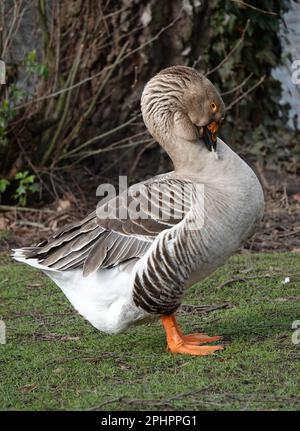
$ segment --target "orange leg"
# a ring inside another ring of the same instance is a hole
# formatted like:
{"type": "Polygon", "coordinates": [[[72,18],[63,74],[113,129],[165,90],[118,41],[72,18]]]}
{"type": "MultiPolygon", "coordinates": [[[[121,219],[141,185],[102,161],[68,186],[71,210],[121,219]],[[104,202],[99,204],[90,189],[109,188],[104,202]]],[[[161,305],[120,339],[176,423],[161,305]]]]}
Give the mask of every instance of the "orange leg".
{"type": "Polygon", "coordinates": [[[202,346],[198,345],[204,342],[209,342],[218,340],[221,337],[209,337],[205,334],[193,334],[186,336],[183,335],[176,321],[175,316],[160,316],[166,333],[167,339],[168,350],[173,353],[177,353],[193,355],[209,355],[214,353],[215,351],[224,349],[221,345],[209,346],[202,346]]]}

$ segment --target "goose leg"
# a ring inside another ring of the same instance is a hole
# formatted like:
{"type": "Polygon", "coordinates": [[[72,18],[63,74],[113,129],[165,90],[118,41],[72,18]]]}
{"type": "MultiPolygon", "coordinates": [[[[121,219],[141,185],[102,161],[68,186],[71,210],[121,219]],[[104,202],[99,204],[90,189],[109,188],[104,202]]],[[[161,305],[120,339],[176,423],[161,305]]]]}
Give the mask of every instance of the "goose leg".
{"type": "MultiPolygon", "coordinates": [[[[201,356],[213,354],[215,351],[224,349],[221,345],[209,346],[205,346],[195,345],[195,339],[190,342],[192,335],[188,336],[183,335],[176,321],[175,316],[160,316],[166,333],[168,350],[173,353],[187,354],[192,355],[199,355],[201,356]],[[188,339],[184,338],[188,337],[188,339]]],[[[204,338],[208,343],[207,339],[215,339],[215,337],[207,337],[206,334],[197,334],[196,338],[198,339],[197,344],[200,342],[204,342],[204,338]],[[202,341],[198,341],[200,337],[202,341]]]]}

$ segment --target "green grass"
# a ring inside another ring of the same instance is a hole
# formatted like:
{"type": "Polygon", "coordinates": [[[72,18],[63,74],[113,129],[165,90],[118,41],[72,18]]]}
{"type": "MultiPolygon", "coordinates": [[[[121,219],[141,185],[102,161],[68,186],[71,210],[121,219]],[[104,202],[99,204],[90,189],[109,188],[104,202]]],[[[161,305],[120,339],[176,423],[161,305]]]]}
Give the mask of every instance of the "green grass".
{"type": "Polygon", "coordinates": [[[111,336],[101,334],[75,312],[58,288],[41,273],[23,265],[14,264],[4,255],[0,256],[0,318],[5,321],[7,328],[7,344],[0,345],[0,410],[66,410],[88,409],[98,406],[99,410],[190,410],[299,410],[300,406],[300,346],[292,343],[292,322],[300,319],[300,291],[299,254],[276,254],[237,255],[208,279],[190,289],[183,303],[203,305],[213,304],[220,305],[227,303],[228,307],[205,313],[194,307],[191,312],[183,311],[177,317],[185,332],[204,331],[212,335],[224,335],[225,350],[211,357],[194,357],[167,354],[164,334],[160,323],[134,328],[123,334],[111,336]],[[236,281],[219,288],[222,283],[235,277],[244,277],[246,281],[236,281]],[[289,274],[295,274],[287,285],[281,282],[289,274]]]}

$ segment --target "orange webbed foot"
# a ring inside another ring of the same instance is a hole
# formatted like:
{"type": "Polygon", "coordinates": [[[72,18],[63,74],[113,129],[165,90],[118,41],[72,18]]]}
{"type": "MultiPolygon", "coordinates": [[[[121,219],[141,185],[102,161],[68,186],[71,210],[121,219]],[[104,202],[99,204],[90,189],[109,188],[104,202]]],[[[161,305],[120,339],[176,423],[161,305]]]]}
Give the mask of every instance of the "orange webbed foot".
{"type": "Polygon", "coordinates": [[[217,350],[221,350],[224,348],[220,345],[210,346],[202,345],[202,346],[185,343],[181,344],[183,345],[176,345],[172,346],[168,345],[168,350],[173,353],[192,355],[201,356],[205,356],[214,354],[217,350]]]}
{"type": "Polygon", "coordinates": [[[214,342],[219,340],[222,338],[219,336],[215,336],[211,337],[204,333],[198,333],[186,335],[183,335],[178,325],[174,316],[162,316],[161,318],[167,337],[168,350],[173,353],[174,353],[203,356],[210,355],[214,353],[219,350],[223,350],[223,346],[219,345],[212,346],[202,345],[201,344],[214,342]]]}
{"type": "Polygon", "coordinates": [[[210,343],[218,341],[222,339],[222,337],[220,336],[209,336],[205,333],[194,333],[196,334],[183,335],[182,337],[184,341],[190,344],[197,344],[210,343]]]}

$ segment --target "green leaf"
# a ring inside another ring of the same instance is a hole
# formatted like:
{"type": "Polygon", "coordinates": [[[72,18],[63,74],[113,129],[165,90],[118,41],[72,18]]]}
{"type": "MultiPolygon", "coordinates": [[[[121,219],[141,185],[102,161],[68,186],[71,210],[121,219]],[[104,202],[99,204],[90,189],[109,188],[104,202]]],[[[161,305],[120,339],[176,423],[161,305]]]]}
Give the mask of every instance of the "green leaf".
{"type": "Polygon", "coordinates": [[[36,183],[32,184],[29,188],[29,190],[33,193],[34,193],[38,192],[40,188],[38,183],[36,183]]]}
{"type": "Polygon", "coordinates": [[[8,180],[3,178],[4,179],[0,179],[0,194],[5,192],[5,191],[9,185],[10,184],[10,180],[9,182],[8,180]]]}

